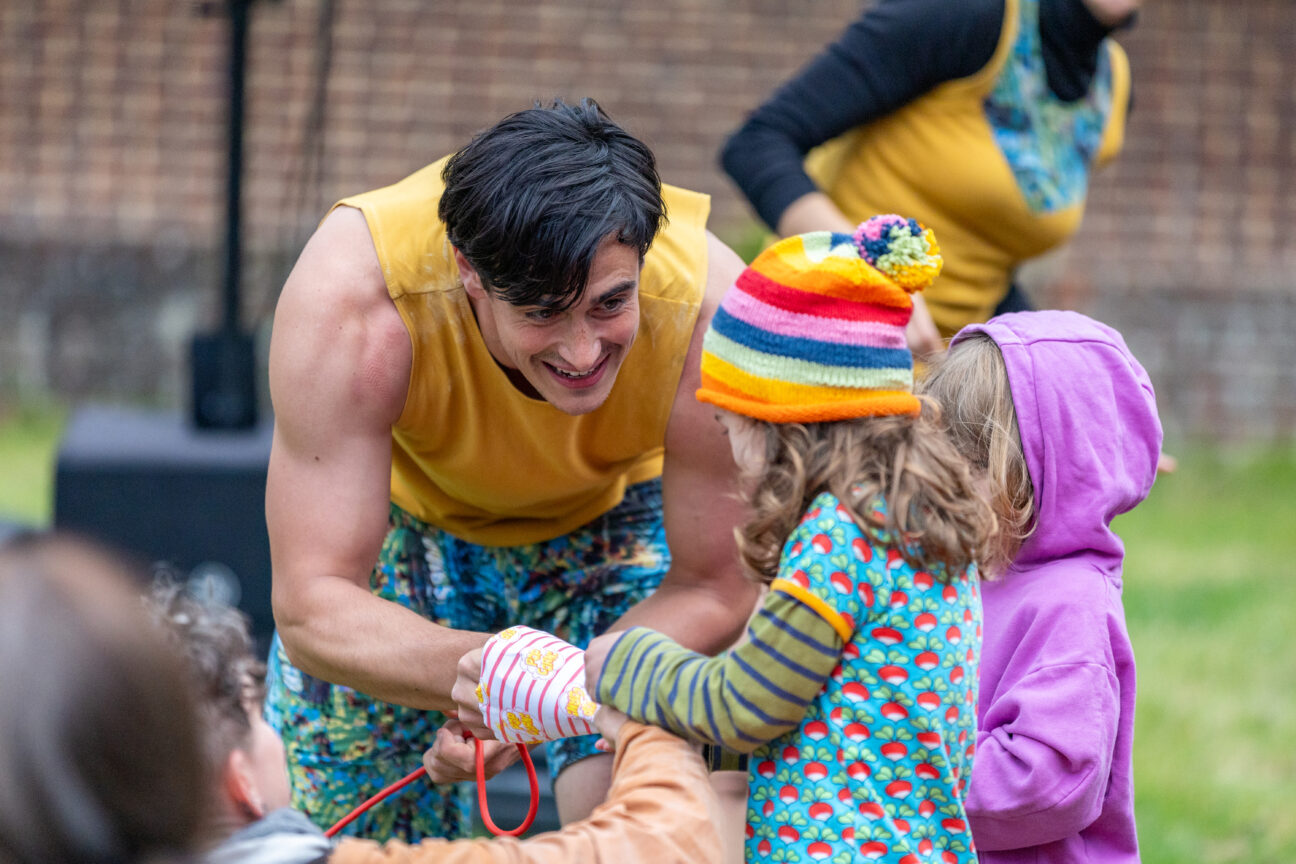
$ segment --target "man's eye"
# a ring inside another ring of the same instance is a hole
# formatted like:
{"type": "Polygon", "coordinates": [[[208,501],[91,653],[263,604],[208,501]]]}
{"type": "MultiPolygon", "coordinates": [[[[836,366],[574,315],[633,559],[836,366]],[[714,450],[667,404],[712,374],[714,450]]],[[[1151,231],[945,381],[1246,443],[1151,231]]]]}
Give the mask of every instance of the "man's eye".
{"type": "Polygon", "coordinates": [[[626,298],[623,296],[619,296],[610,298],[604,302],[603,307],[606,311],[613,312],[618,310],[626,304],[626,298]]]}
{"type": "Polygon", "coordinates": [[[558,314],[556,309],[538,308],[527,312],[526,317],[531,320],[539,322],[544,322],[552,320],[558,314]]]}

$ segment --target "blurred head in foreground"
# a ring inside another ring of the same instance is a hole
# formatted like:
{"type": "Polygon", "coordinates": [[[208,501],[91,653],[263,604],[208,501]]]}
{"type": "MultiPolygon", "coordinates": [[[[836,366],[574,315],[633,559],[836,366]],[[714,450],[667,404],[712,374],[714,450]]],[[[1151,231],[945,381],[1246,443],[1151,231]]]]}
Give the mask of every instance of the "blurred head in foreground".
{"type": "Polygon", "coordinates": [[[199,830],[207,781],[193,698],[181,663],[147,613],[127,566],[107,551],[84,540],[50,534],[26,534],[0,545],[0,861],[4,864],[120,864],[165,861],[189,851],[199,830]]]}

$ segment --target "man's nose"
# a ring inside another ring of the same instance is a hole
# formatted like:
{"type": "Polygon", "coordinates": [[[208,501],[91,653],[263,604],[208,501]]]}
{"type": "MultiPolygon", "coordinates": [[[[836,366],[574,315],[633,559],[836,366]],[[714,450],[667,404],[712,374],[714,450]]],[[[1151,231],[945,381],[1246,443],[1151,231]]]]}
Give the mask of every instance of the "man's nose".
{"type": "Polygon", "coordinates": [[[583,321],[572,325],[560,351],[563,360],[576,372],[586,372],[598,362],[602,352],[601,339],[596,331],[583,321]]]}

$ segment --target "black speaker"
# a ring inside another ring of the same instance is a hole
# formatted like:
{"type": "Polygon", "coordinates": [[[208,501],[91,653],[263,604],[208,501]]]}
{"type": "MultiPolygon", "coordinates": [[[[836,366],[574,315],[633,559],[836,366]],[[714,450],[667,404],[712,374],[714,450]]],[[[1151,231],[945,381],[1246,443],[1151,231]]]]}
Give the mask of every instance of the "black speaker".
{"type": "Polygon", "coordinates": [[[234,331],[222,330],[193,336],[191,347],[192,401],[192,421],[200,429],[250,429],[257,424],[256,367],[253,340],[250,334],[234,331]]]}
{"type": "Polygon", "coordinates": [[[264,515],[264,494],[272,431],[270,423],[242,431],[199,431],[177,414],[138,411],[126,408],[89,406],[77,410],[67,423],[56,460],[54,527],[81,532],[152,562],[166,562],[203,592],[238,606],[249,615],[259,651],[264,654],[274,627],[270,601],[270,555],[264,515]]]}

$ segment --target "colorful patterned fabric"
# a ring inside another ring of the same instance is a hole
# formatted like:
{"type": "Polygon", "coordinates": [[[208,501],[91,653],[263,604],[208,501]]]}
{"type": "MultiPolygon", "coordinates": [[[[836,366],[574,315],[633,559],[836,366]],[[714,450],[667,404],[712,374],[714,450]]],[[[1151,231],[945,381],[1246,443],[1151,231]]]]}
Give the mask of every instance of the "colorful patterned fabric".
{"type": "Polygon", "coordinates": [[[1091,169],[1095,162],[1113,105],[1113,75],[1111,57],[1106,50],[1098,50],[1098,67],[1085,97],[1071,101],[1061,100],[1049,89],[1039,25],[1039,0],[1020,0],[1020,26],[1011,53],[983,107],[995,139],[1017,181],[1019,190],[1032,210],[1039,213],[1053,212],[1084,203],[1091,169]]]}
{"type": "Polygon", "coordinates": [[[860,417],[919,413],[913,392],[912,358],[903,332],[912,312],[911,293],[927,287],[943,265],[934,235],[914,220],[888,215],[872,217],[852,235],[822,231],[786,238],[763,251],[728,290],[705,335],[698,399],[741,414],[774,422],[816,422],[860,417]]]}
{"type": "MultiPolygon", "coordinates": [[[[656,588],[670,562],[662,518],[660,479],[629,487],[620,506],[573,533],[542,543],[510,547],[486,547],[467,543],[426,524],[393,505],[387,535],[370,582],[372,592],[444,626],[489,633],[519,622],[553,633],[582,648],[656,588]]],[[[417,768],[444,716],[381,702],[349,688],[318,680],[291,665],[276,637],[270,655],[265,717],[284,739],[293,789],[293,804],[323,829],[332,825],[369,796],[417,768]]],[[[344,833],[384,840],[394,838],[413,843],[424,837],[463,837],[471,831],[472,783],[457,787],[418,783],[373,808],[344,829],[344,833]]],[[[550,774],[556,776],[569,763],[593,754],[594,736],[564,739],[547,745],[550,774]]]]}
{"type": "MultiPolygon", "coordinates": [[[[784,547],[779,579],[771,585],[766,611],[800,607],[799,616],[781,617],[786,644],[802,643],[795,657],[775,658],[761,648],[738,647],[723,659],[708,662],[661,637],[649,642],[630,630],[616,642],[599,685],[599,699],[687,735],[713,740],[738,713],[777,710],[783,697],[768,696],[798,678],[819,677],[819,686],[795,728],[756,748],[751,758],[746,861],[807,861],[976,862],[963,803],[974,751],[981,609],[975,568],[946,581],[908,565],[893,546],[872,544],[831,494],[820,494],[784,547]],[[837,649],[830,663],[813,661],[789,677],[787,669],[824,652],[827,639],[837,649]],[[657,674],[657,669],[674,669],[682,674],[657,674]]],[[[771,625],[755,619],[752,640],[761,644],[771,625]]],[[[754,726],[728,740],[741,742],[754,726]]]]}

